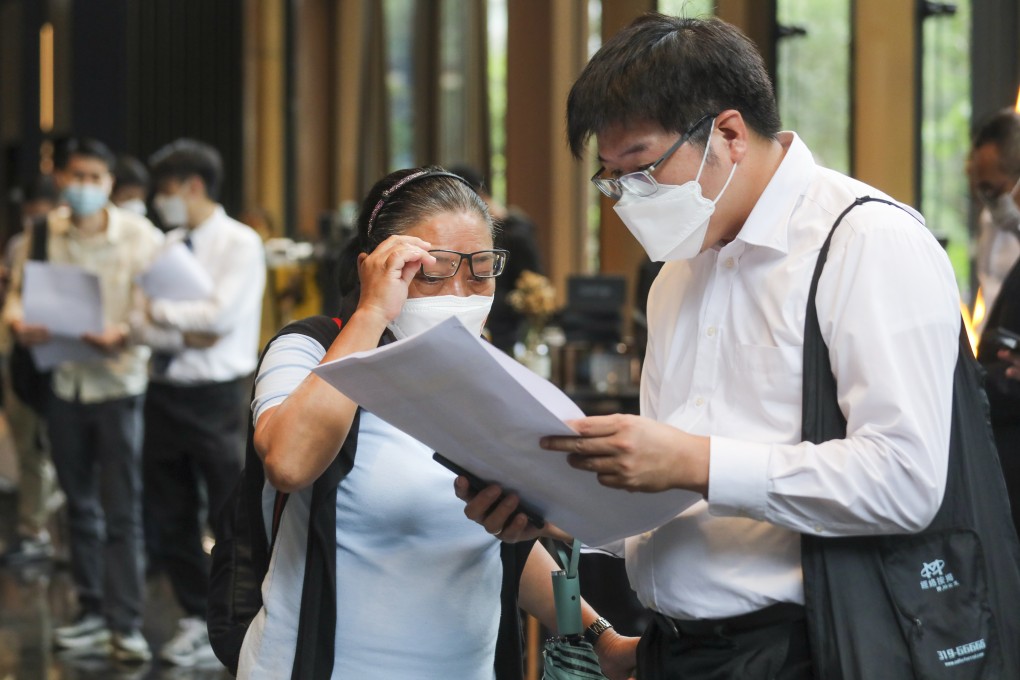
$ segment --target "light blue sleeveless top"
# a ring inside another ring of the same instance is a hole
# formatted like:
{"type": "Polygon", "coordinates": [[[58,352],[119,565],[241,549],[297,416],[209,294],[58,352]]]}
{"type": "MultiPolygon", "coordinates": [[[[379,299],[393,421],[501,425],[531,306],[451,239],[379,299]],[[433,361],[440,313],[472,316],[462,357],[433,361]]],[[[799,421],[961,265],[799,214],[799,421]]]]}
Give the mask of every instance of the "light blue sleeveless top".
{"type": "MultiPolygon", "coordinates": [[[[362,410],[355,466],[340,484],[337,495],[337,618],[333,678],[447,678],[491,680],[500,612],[501,565],[499,543],[463,515],[463,503],[453,494],[453,474],[431,459],[432,450],[368,412],[362,410]]],[[[268,572],[262,587],[264,606],[248,630],[242,649],[237,678],[289,678],[294,659],[305,557],[311,487],[291,495],[283,513],[268,572]]],[[[255,417],[283,400],[321,359],[324,353],[316,341],[301,335],[287,335],[276,340],[265,358],[256,383],[255,417]]],[[[270,503],[276,492],[268,484],[264,496],[270,503]]]]}

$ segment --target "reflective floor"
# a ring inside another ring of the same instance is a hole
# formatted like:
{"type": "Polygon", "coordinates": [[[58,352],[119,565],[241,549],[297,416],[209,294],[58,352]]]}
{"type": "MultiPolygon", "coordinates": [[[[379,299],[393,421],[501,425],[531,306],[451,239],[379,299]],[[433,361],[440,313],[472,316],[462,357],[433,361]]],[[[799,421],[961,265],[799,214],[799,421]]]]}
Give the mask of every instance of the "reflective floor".
{"type": "MultiPolygon", "coordinates": [[[[122,665],[105,658],[75,656],[66,652],[54,652],[52,646],[52,629],[73,621],[77,608],[60,527],[64,524],[60,512],[54,518],[51,529],[57,548],[56,560],[15,567],[0,567],[0,680],[132,680],[155,679],[194,680],[225,680],[232,677],[217,664],[211,667],[175,668],[155,661],[139,665],[122,665]]],[[[148,579],[143,632],[156,657],[162,645],[175,633],[177,619],[181,613],[172,596],[168,583],[163,577],[153,576],[148,579]]],[[[0,541],[7,545],[15,524],[15,495],[8,489],[0,490],[0,541]]]]}
{"type": "MultiPolygon", "coordinates": [[[[61,507],[51,519],[49,528],[56,548],[56,559],[17,567],[0,566],[0,680],[228,680],[232,677],[219,665],[185,668],[168,666],[155,660],[141,665],[125,666],[106,658],[84,657],[53,650],[52,635],[53,628],[72,622],[78,611],[66,550],[66,520],[61,507]]],[[[603,615],[613,621],[617,630],[627,635],[639,635],[647,623],[647,615],[629,589],[622,561],[599,555],[584,555],[581,560],[581,594],[603,615]]],[[[147,595],[142,632],[149,643],[155,659],[163,645],[173,636],[181,612],[164,577],[156,575],[147,579],[147,595]]],[[[13,539],[16,523],[15,483],[17,466],[4,419],[0,412],[0,550],[13,539]]]]}

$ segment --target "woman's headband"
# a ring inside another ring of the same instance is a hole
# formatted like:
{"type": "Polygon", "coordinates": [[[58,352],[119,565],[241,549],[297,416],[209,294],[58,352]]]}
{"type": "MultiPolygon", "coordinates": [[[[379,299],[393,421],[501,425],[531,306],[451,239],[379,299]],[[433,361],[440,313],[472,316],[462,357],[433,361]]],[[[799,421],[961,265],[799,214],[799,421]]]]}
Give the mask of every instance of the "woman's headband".
{"type": "Polygon", "coordinates": [[[450,177],[460,181],[469,186],[474,192],[474,187],[465,179],[456,174],[444,171],[422,170],[412,173],[397,181],[394,185],[383,191],[381,197],[375,206],[370,216],[366,229],[366,236],[370,236],[377,216],[384,205],[393,195],[406,185],[414,181],[430,177],[450,177]]]}

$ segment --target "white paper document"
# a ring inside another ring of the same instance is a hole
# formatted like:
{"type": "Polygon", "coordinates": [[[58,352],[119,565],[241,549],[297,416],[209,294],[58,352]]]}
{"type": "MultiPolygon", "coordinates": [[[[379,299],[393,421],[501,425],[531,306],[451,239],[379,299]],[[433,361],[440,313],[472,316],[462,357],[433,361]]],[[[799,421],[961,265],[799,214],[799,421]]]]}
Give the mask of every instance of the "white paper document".
{"type": "Polygon", "coordinates": [[[195,300],[206,299],[212,295],[214,288],[212,279],[193,254],[181,241],[167,247],[159,254],[147,270],[139,278],[139,283],[148,297],[156,299],[175,300],[195,300]]]}
{"type": "Polygon", "coordinates": [[[697,493],[676,490],[653,494],[633,493],[601,486],[594,474],[569,467],[564,453],[540,449],[539,438],[549,435],[576,435],[563,421],[583,417],[581,410],[558,388],[471,333],[458,319],[452,318],[424,333],[366,352],[357,353],[317,367],[313,371],[364,408],[397,427],[483,479],[493,481],[514,492],[549,521],[593,547],[656,528],[701,498],[697,493]]]}
{"type": "Polygon", "coordinates": [[[98,276],[77,266],[34,261],[25,262],[22,300],[25,323],[46,326],[53,337],[52,341],[30,348],[38,369],[45,370],[65,361],[85,361],[99,359],[104,356],[100,350],[80,340],[80,336],[85,333],[99,334],[104,329],[100,286],[98,276]]]}

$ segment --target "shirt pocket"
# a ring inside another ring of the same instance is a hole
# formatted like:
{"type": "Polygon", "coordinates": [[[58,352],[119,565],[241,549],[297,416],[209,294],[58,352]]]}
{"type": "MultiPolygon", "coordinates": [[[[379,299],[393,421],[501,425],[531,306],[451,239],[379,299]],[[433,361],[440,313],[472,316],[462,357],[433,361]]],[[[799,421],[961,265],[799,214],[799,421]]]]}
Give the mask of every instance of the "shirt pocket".
{"type": "Polygon", "coordinates": [[[799,423],[802,396],[803,346],[776,346],[743,344],[739,343],[734,346],[734,357],[730,370],[735,372],[726,383],[737,387],[728,394],[740,409],[758,415],[751,421],[760,420],[767,429],[784,431],[789,428],[791,418],[796,417],[799,423]]]}

